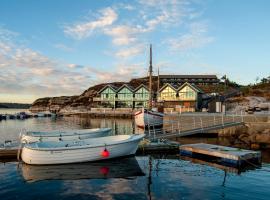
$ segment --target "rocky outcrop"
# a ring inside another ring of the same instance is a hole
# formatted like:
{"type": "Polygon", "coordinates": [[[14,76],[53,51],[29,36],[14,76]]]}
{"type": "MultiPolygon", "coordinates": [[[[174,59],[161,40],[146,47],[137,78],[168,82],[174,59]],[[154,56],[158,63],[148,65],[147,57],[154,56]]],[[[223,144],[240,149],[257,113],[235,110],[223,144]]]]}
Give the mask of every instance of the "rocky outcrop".
{"type": "Polygon", "coordinates": [[[220,137],[225,137],[230,138],[231,142],[235,145],[235,144],[240,143],[245,145],[249,148],[256,148],[254,149],[261,148],[270,148],[270,125],[269,121],[267,122],[249,122],[244,125],[245,126],[232,127],[221,130],[218,133],[220,137]]]}
{"type": "MultiPolygon", "coordinates": [[[[98,91],[102,89],[105,85],[110,84],[119,87],[126,83],[126,82],[115,82],[111,83],[107,83],[99,84],[89,88],[82,93],[81,95],[77,96],[70,96],[52,97],[48,97],[37,99],[32,105],[30,109],[31,112],[41,112],[48,111],[52,112],[69,113],[73,113],[84,112],[88,111],[91,107],[96,107],[96,102],[93,101],[93,98],[97,96],[98,91]]],[[[129,82],[127,84],[131,85],[134,89],[135,88],[142,84],[148,84],[148,79],[146,78],[139,78],[137,79],[133,79],[129,82]]],[[[156,87],[155,81],[157,81],[157,77],[153,77],[154,83],[154,89],[155,91],[156,87]]]]}
{"type": "Polygon", "coordinates": [[[60,97],[49,97],[37,99],[32,105],[30,109],[31,112],[42,112],[46,111],[55,112],[59,112],[62,108],[71,103],[79,96],[62,96],[60,97]]]}

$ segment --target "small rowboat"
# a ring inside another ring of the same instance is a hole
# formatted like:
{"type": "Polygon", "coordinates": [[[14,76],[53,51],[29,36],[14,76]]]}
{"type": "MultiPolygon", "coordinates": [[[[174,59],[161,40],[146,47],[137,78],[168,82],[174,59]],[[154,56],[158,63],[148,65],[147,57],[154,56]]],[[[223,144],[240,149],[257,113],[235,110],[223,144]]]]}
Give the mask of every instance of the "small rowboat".
{"type": "Polygon", "coordinates": [[[119,135],[103,137],[96,138],[92,138],[81,140],[69,141],[47,142],[40,142],[24,144],[22,148],[21,155],[22,161],[28,164],[41,165],[62,164],[95,161],[102,160],[131,155],[134,155],[138,147],[139,142],[144,138],[145,134],[136,134],[132,135],[119,135]]]}
{"type": "Polygon", "coordinates": [[[140,127],[141,128],[145,128],[145,127],[149,128],[150,127],[154,127],[163,126],[163,120],[164,114],[156,111],[148,110],[143,108],[142,110],[138,111],[134,114],[135,118],[135,122],[136,126],[140,127]]]}
{"type": "Polygon", "coordinates": [[[45,131],[28,131],[24,133],[21,134],[21,143],[43,142],[53,141],[74,140],[91,138],[108,136],[112,129],[108,128],[96,128],[94,129],[81,129],[69,130],[65,130],[59,131],[61,130],[45,131]]]}
{"type": "Polygon", "coordinates": [[[127,157],[119,159],[115,159],[99,162],[74,163],[72,164],[50,165],[33,165],[23,164],[19,166],[21,174],[25,181],[30,182],[42,181],[47,180],[68,180],[91,179],[98,179],[121,178],[130,178],[139,176],[143,176],[145,175],[139,165],[135,157],[127,157]]]}

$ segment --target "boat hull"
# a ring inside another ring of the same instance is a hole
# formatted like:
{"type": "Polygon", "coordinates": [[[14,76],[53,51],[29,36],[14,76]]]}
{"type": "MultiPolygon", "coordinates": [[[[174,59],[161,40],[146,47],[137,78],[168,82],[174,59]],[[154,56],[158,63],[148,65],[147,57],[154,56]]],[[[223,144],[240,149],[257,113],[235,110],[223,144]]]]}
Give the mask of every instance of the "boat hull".
{"type": "MultiPolygon", "coordinates": [[[[121,141],[120,143],[115,143],[111,144],[107,143],[106,145],[100,143],[100,144],[95,146],[91,145],[80,146],[76,147],[68,148],[53,148],[49,149],[35,148],[27,147],[27,145],[22,148],[22,152],[21,157],[24,162],[28,164],[39,165],[61,164],[72,163],[85,162],[102,160],[131,155],[135,154],[138,147],[138,143],[143,139],[144,135],[138,135],[130,140],[121,141]],[[102,155],[102,151],[103,153],[106,148],[110,155],[106,156],[102,155]]],[[[113,135],[108,137],[114,137],[113,135]]]]}
{"type": "Polygon", "coordinates": [[[150,126],[154,127],[163,126],[163,120],[164,114],[162,113],[151,111],[143,110],[135,113],[135,122],[136,126],[143,128],[152,127],[150,126]]]}
{"type": "Polygon", "coordinates": [[[101,129],[84,129],[80,130],[60,131],[41,132],[37,132],[37,134],[27,134],[27,133],[22,135],[21,140],[22,143],[44,142],[53,141],[59,141],[74,140],[92,138],[99,137],[103,137],[108,136],[111,131],[111,129],[109,128],[103,128],[101,129]]]}

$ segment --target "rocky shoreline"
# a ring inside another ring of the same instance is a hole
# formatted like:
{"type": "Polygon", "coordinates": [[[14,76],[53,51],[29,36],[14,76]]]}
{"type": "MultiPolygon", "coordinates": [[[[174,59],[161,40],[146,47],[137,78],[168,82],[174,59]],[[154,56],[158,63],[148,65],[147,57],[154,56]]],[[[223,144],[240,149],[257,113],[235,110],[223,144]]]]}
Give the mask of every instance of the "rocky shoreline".
{"type": "Polygon", "coordinates": [[[221,130],[218,131],[218,136],[220,137],[229,138],[230,143],[235,146],[239,145],[240,146],[244,145],[248,148],[255,149],[262,149],[266,148],[269,149],[270,147],[270,117],[253,117],[253,121],[251,116],[249,117],[244,118],[245,123],[246,124],[242,126],[232,127],[221,130]]]}

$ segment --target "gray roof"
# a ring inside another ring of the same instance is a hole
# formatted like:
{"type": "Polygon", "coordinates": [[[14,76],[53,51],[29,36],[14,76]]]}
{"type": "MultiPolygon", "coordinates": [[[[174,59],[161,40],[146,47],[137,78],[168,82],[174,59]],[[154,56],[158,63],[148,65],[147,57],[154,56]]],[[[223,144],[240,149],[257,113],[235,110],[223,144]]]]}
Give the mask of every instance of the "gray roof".
{"type": "Polygon", "coordinates": [[[170,78],[185,79],[201,79],[199,78],[206,79],[217,79],[217,76],[215,75],[160,75],[158,76],[162,79],[166,78],[170,78]]]}

